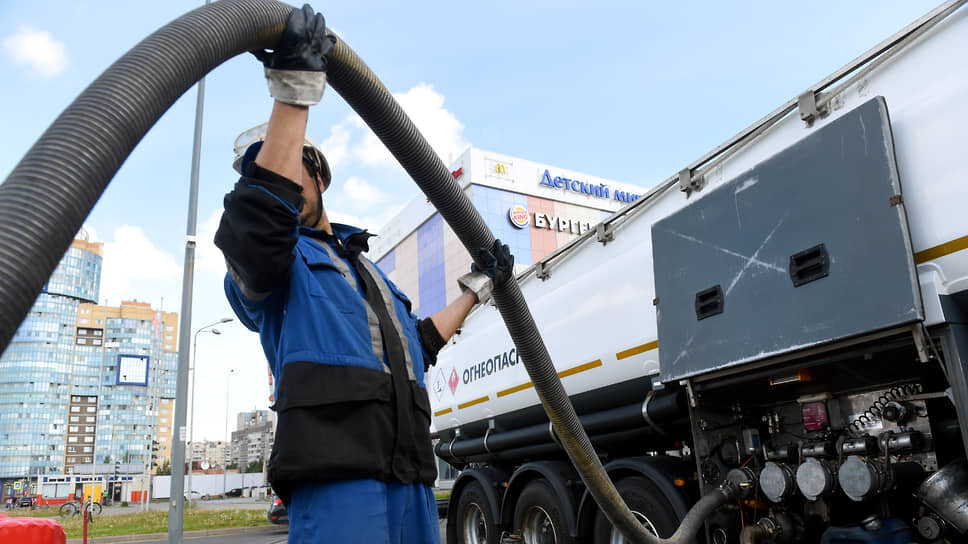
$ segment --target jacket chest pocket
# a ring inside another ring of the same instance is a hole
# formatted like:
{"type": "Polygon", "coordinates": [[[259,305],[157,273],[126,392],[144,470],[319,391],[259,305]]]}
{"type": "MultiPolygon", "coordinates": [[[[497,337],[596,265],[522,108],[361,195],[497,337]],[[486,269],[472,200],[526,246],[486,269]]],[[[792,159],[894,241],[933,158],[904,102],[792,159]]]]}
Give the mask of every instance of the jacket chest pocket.
{"type": "Polygon", "coordinates": [[[403,303],[407,311],[407,313],[412,315],[412,303],[409,299],[406,294],[401,291],[393,282],[387,281],[387,284],[392,295],[403,303]]]}
{"type": "Polygon", "coordinates": [[[355,314],[362,301],[353,286],[355,279],[346,277],[347,272],[342,271],[331,263],[325,262],[306,262],[309,273],[307,280],[310,295],[321,303],[325,302],[331,304],[346,314],[355,314]]]}

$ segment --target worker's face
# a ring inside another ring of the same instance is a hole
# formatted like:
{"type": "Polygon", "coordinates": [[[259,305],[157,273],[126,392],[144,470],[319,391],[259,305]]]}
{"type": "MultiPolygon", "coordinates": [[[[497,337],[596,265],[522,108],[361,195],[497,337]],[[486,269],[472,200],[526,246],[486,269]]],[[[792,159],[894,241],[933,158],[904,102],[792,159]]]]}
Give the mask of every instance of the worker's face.
{"type": "Polygon", "coordinates": [[[308,225],[307,222],[312,221],[317,217],[317,209],[321,204],[321,199],[317,199],[314,183],[318,185],[320,194],[324,193],[326,188],[319,178],[311,173],[303,162],[302,174],[300,182],[302,189],[302,195],[305,201],[302,212],[300,215],[300,223],[307,226],[316,227],[316,225],[308,225]]]}

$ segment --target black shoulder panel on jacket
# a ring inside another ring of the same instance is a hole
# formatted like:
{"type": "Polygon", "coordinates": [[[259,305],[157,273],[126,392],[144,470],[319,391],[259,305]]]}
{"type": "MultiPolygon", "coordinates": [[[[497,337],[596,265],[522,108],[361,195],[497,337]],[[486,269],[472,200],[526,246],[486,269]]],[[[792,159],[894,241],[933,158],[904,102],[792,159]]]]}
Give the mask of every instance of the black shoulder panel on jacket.
{"type": "Polygon", "coordinates": [[[247,169],[248,176],[242,177],[224,200],[224,210],[214,242],[222,251],[235,276],[245,284],[239,286],[251,292],[266,293],[286,282],[293,259],[292,251],[298,239],[299,213],[303,204],[300,185],[251,163],[247,169]]]}

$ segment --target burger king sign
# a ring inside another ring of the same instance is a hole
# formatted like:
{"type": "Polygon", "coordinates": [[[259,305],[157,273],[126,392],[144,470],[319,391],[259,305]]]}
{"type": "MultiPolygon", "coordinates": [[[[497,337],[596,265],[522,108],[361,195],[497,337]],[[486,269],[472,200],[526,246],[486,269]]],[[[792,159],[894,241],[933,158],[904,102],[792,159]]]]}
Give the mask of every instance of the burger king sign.
{"type": "Polygon", "coordinates": [[[530,223],[529,212],[527,208],[521,205],[516,205],[509,208],[508,217],[512,225],[519,229],[526,228],[530,223]]]}

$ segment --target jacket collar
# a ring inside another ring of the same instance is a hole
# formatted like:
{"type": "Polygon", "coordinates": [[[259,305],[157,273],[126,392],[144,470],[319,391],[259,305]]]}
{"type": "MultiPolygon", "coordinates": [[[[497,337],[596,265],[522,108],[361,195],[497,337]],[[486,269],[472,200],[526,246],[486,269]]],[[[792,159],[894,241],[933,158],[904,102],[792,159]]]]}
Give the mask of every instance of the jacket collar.
{"type": "Polygon", "coordinates": [[[322,230],[303,226],[299,226],[300,234],[326,241],[335,247],[340,249],[344,248],[351,253],[357,255],[360,253],[369,251],[368,243],[368,239],[377,235],[370,233],[364,229],[349,225],[337,223],[331,223],[331,227],[333,231],[333,236],[322,230]]]}

